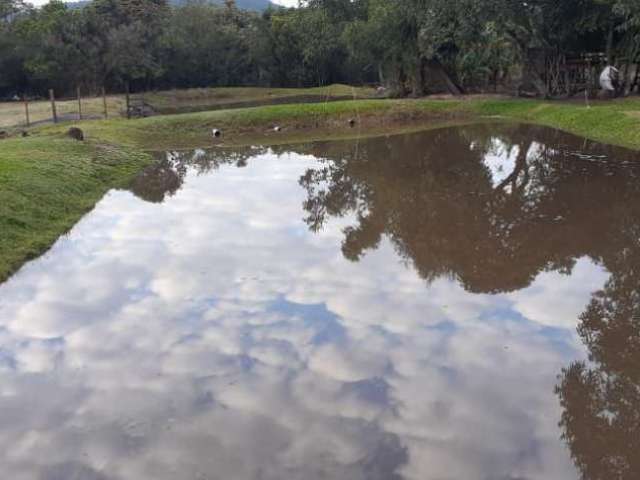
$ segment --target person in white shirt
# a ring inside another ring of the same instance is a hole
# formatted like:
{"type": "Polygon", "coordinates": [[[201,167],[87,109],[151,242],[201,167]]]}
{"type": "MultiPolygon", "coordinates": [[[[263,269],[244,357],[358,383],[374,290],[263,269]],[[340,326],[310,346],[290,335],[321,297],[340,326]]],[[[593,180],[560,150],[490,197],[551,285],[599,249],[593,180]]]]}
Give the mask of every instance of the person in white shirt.
{"type": "Polygon", "coordinates": [[[608,65],[602,72],[600,76],[600,85],[603,90],[611,93],[615,95],[618,91],[618,82],[619,70],[615,67],[608,65]]]}

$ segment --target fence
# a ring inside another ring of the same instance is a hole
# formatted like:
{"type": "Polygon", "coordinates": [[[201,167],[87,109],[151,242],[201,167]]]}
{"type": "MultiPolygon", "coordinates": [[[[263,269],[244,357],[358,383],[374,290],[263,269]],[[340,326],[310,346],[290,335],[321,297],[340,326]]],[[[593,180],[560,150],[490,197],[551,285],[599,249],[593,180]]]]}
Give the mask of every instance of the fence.
{"type": "Polygon", "coordinates": [[[126,116],[136,101],[136,97],[125,94],[108,94],[103,88],[99,95],[84,96],[81,89],[77,88],[74,96],[58,98],[53,90],[49,90],[48,99],[40,99],[36,100],[25,97],[6,102],[0,102],[0,128],[25,127],[46,123],[77,120],[92,119],[126,116]]]}
{"type": "MultiPolygon", "coordinates": [[[[553,97],[570,97],[585,92],[592,95],[600,90],[599,78],[602,71],[608,64],[607,55],[603,53],[589,53],[577,55],[555,54],[546,54],[543,77],[549,95],[553,97]]],[[[627,95],[633,93],[638,89],[640,81],[640,65],[631,59],[623,58],[618,58],[616,63],[620,71],[620,94],[627,95]]]]}

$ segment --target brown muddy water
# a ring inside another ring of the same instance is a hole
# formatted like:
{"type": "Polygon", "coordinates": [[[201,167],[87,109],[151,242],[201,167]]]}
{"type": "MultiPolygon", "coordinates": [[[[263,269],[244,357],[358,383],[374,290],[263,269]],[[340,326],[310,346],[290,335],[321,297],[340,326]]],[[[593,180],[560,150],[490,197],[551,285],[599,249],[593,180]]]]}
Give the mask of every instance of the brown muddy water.
{"type": "Polygon", "coordinates": [[[10,480],[338,479],[640,479],[640,165],[637,153],[600,145],[548,129],[498,124],[451,128],[396,137],[262,149],[170,152],[134,182],[130,191],[112,191],[46,255],[28,264],[0,288],[0,475],[10,480]]]}

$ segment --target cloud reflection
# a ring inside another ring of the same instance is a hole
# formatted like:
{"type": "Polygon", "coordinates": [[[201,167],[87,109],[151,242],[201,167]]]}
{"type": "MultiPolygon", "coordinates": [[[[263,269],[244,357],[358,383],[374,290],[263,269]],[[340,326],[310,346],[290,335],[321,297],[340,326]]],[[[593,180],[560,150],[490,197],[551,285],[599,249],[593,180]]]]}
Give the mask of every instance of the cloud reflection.
{"type": "MultiPolygon", "coordinates": [[[[576,478],[571,459],[559,437],[560,410],[553,392],[556,374],[568,361],[585,356],[572,331],[593,290],[603,287],[608,275],[593,259],[580,258],[570,272],[537,274],[529,287],[516,292],[471,294],[450,276],[436,276],[428,285],[416,269],[408,267],[391,236],[381,235],[376,247],[354,263],[342,256],[343,231],[360,218],[353,211],[324,221],[324,227],[315,234],[302,222],[307,194],[297,180],[320,162],[310,154],[263,151],[247,152],[248,168],[237,169],[237,159],[207,169],[188,164],[159,204],[146,202],[126,191],[112,192],[45,256],[31,263],[0,288],[0,463],[5,477],[15,479],[315,479],[576,478]]],[[[161,199],[157,192],[146,194],[149,200],[161,199]]]]}

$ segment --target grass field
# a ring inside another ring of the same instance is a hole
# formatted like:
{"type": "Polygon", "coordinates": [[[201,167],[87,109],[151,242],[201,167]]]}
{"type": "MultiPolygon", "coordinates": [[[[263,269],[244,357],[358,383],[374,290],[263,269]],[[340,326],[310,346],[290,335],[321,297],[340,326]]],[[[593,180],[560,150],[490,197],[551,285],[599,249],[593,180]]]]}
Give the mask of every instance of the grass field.
{"type": "Polygon", "coordinates": [[[336,99],[366,99],[375,96],[375,90],[367,87],[354,87],[337,84],[324,87],[298,89],[300,88],[261,88],[247,87],[187,89],[181,90],[162,91],[145,95],[144,100],[159,113],[184,113],[196,111],[262,106],[271,104],[317,102],[328,101],[336,99]]]}
{"type": "MultiPolygon", "coordinates": [[[[375,90],[367,87],[352,87],[338,84],[324,87],[300,89],[286,88],[255,88],[251,87],[205,88],[163,91],[132,95],[132,102],[143,101],[158,113],[168,114],[220,109],[288,103],[320,102],[338,99],[363,99],[375,96],[375,90]]],[[[21,127],[26,123],[25,109],[22,101],[0,103],[0,128],[21,127]]],[[[53,121],[50,100],[29,101],[30,122],[36,125],[40,123],[53,121]]],[[[82,110],[84,118],[97,119],[104,117],[103,97],[88,97],[82,99],[82,110]]],[[[56,101],[56,107],[59,118],[63,121],[78,120],[78,103],[76,99],[56,101]]],[[[107,100],[108,117],[119,118],[126,116],[125,95],[108,95],[107,100]]]]}
{"type": "MultiPolygon", "coordinates": [[[[21,127],[26,124],[25,108],[22,101],[14,102],[0,102],[0,128],[21,127]]],[[[30,122],[35,125],[52,121],[51,103],[47,100],[29,101],[29,112],[30,122]]],[[[76,120],[78,113],[78,103],[76,99],[70,100],[56,100],[56,109],[60,120],[67,121],[76,120]]],[[[82,99],[83,116],[87,118],[103,118],[103,97],[92,97],[82,99]]],[[[125,113],[125,101],[124,96],[110,95],[107,99],[107,108],[109,116],[119,117],[125,113]]]]}
{"type": "Polygon", "coordinates": [[[435,127],[452,123],[501,119],[546,125],[600,141],[640,150],[640,98],[598,103],[588,108],[584,104],[478,97],[462,99],[365,100],[279,105],[160,116],[129,120],[121,118],[93,121],[71,122],[33,128],[29,137],[14,137],[0,141],[0,282],[26,261],[45,251],[58,236],[70,228],[108,189],[125,185],[151,158],[144,150],[212,146],[215,142],[231,145],[272,144],[384,134],[435,127]],[[66,138],[65,132],[71,125],[83,128],[87,141],[79,142],[66,138]],[[223,136],[217,141],[211,137],[211,128],[223,129],[223,136]],[[284,127],[281,132],[274,132],[273,125],[284,127]],[[354,129],[349,126],[349,119],[355,119],[354,129]]]}

